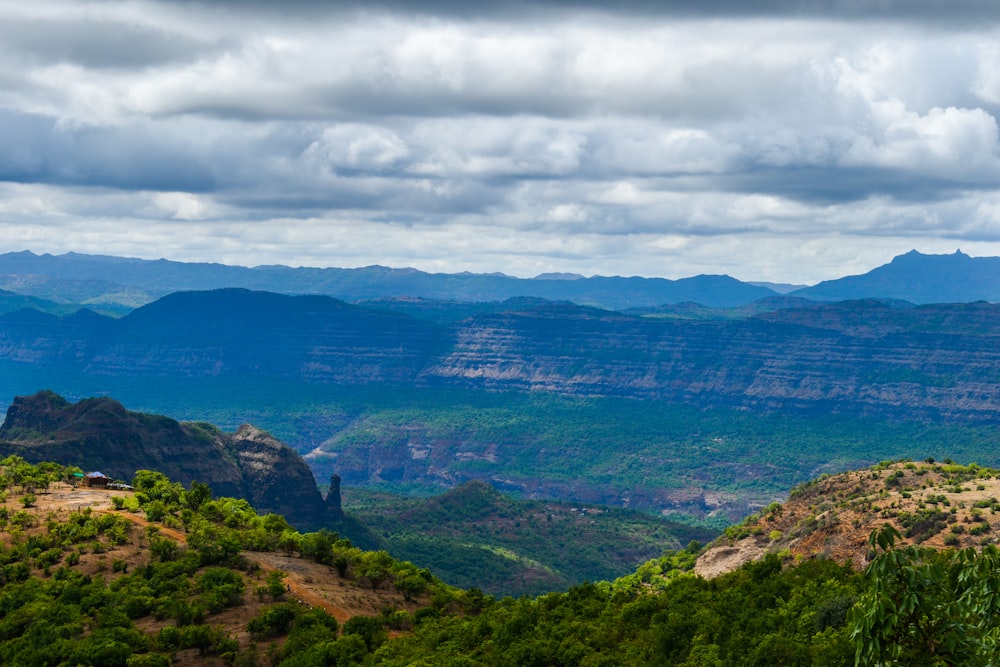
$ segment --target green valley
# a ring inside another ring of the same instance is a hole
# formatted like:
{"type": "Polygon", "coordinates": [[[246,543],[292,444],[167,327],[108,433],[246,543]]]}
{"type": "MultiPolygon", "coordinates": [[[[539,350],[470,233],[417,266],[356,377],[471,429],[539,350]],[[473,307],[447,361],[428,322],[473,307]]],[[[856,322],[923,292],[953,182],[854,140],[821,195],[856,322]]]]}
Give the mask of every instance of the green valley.
{"type": "Polygon", "coordinates": [[[707,542],[719,532],[672,522],[645,513],[602,506],[573,505],[551,501],[517,500],[501,494],[481,481],[470,481],[435,498],[409,498],[356,488],[348,489],[344,495],[344,509],[384,540],[385,548],[396,557],[421,564],[449,583],[466,588],[477,587],[490,594],[519,596],[561,590],[586,581],[610,580],[633,571],[637,565],[668,551],[679,550],[692,541],[707,542]]]}

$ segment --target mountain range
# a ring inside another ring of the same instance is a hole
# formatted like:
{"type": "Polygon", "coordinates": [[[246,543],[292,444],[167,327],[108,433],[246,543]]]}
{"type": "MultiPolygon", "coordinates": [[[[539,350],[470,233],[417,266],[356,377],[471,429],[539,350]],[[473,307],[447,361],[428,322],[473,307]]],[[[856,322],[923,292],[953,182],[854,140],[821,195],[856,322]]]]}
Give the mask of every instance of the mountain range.
{"type": "MultiPolygon", "coordinates": [[[[888,456],[919,456],[946,451],[991,464],[997,463],[988,431],[1000,412],[999,306],[987,302],[915,304],[888,288],[923,284],[925,289],[988,284],[990,258],[909,254],[867,275],[890,296],[830,302],[763,289],[768,296],[744,303],[729,295],[712,305],[687,301],[615,309],[530,295],[494,300],[433,299],[413,294],[415,287],[377,297],[366,275],[416,276],[425,287],[443,277],[409,271],[254,269],[72,255],[57,257],[15,253],[1,257],[13,269],[51,272],[5,274],[8,282],[55,289],[46,302],[43,295],[8,294],[9,311],[0,313],[0,403],[48,387],[72,399],[113,395],[136,409],[220,424],[234,431],[244,423],[260,424],[299,452],[320,481],[338,473],[346,483],[428,494],[478,478],[523,497],[601,503],[713,518],[736,518],[809,476],[872,463],[888,456]],[[290,295],[235,287],[196,291],[202,270],[220,284],[233,277],[354,276],[357,300],[352,303],[323,294],[290,295]],[[105,301],[102,314],[77,306],[87,293],[105,301]],[[183,287],[147,303],[150,291],[183,287]]],[[[522,290],[534,286],[592,288],[601,282],[565,274],[526,280],[465,275],[448,277],[452,285],[512,281],[522,290]]],[[[662,281],[619,279],[618,285],[667,285],[662,281]]]]}
{"type": "MultiPolygon", "coordinates": [[[[352,269],[273,266],[248,267],[127,258],[71,253],[56,256],[25,251],[0,254],[0,290],[52,301],[58,305],[81,304],[116,316],[175,291],[235,287],[291,294],[322,294],[350,302],[404,297],[459,302],[489,302],[521,297],[561,300],[615,310],[691,302],[712,308],[736,307],[779,294],[824,301],[867,298],[904,300],[917,304],[1000,300],[1000,257],[973,258],[959,251],[950,255],[925,255],[914,250],[866,273],[827,281],[809,287],[742,282],[725,275],[702,275],[674,280],[659,278],[584,276],[555,273],[525,279],[499,274],[431,274],[414,269],[377,266],[352,269]]],[[[9,309],[0,297],[0,310],[9,309]]]]}
{"type": "Polygon", "coordinates": [[[164,380],[205,379],[262,386],[274,380],[308,385],[438,387],[466,390],[549,392],[565,395],[637,398],[702,406],[730,405],[758,410],[787,409],[809,413],[832,411],[911,418],[993,421],[1000,412],[1000,370],[994,347],[1000,333],[1000,306],[985,303],[912,306],[874,301],[839,302],[768,311],[740,319],[685,319],[637,316],[566,303],[516,301],[451,323],[441,324],[389,311],[365,308],[322,296],[291,296],[235,289],[176,293],[115,319],[84,310],[62,318],[28,309],[0,315],[0,362],[9,378],[78,378],[95,388],[106,378],[136,378],[152,385],[164,380]]]}

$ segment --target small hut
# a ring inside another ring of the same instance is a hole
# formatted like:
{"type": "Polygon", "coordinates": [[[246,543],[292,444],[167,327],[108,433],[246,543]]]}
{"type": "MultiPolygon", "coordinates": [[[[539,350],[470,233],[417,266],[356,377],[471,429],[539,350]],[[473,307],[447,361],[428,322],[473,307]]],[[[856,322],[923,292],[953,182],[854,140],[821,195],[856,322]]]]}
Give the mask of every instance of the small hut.
{"type": "Polygon", "coordinates": [[[109,482],[109,478],[99,471],[95,471],[84,474],[84,486],[94,488],[106,488],[109,482]]]}

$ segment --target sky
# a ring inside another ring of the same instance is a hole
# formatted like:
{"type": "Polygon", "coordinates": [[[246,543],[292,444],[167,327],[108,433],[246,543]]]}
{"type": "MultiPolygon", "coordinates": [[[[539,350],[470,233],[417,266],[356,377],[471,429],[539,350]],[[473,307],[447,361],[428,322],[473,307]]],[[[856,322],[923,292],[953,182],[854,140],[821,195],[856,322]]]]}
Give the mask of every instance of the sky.
{"type": "Polygon", "coordinates": [[[907,251],[1000,256],[1000,4],[989,0],[761,0],[462,2],[235,0],[133,2],[0,0],[0,251],[75,252],[233,264],[354,267],[378,264],[440,272],[499,272],[525,277],[548,272],[676,277],[726,273],[742,280],[806,284],[866,271],[907,251]]]}

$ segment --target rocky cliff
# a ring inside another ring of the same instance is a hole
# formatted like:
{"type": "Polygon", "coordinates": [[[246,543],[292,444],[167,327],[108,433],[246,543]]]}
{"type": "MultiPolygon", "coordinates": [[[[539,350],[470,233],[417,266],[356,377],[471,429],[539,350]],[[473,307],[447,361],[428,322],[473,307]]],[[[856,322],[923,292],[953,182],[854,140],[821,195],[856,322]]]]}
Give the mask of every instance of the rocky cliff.
{"type": "Polygon", "coordinates": [[[1000,409],[1000,360],[995,349],[1000,336],[1000,306],[984,303],[904,307],[872,300],[775,311],[738,321],[693,321],[640,318],[575,306],[548,306],[473,318],[452,329],[449,350],[435,358],[419,375],[419,383],[497,390],[550,391],[568,394],[641,398],[702,405],[729,405],[765,410],[832,411],[923,419],[953,418],[994,421],[1000,409]]]}
{"type": "Polygon", "coordinates": [[[0,455],[16,454],[30,461],[53,461],[90,470],[99,470],[114,478],[131,480],[137,469],[156,470],[185,485],[195,480],[208,484],[216,495],[247,498],[259,511],[281,513],[297,525],[311,528],[324,525],[328,513],[311,472],[298,454],[265,432],[247,424],[230,434],[204,423],[184,424],[167,417],[127,411],[120,403],[108,398],[93,398],[71,403],[52,392],[47,391],[15,398],[0,429],[0,455]]]}
{"type": "Polygon", "coordinates": [[[836,412],[924,420],[952,419],[994,421],[1000,413],[1000,357],[995,352],[1000,335],[1000,306],[986,303],[918,306],[870,300],[772,310],[737,319],[686,319],[638,316],[563,303],[518,301],[459,320],[434,323],[401,314],[356,307],[325,297],[294,297],[241,290],[173,294],[117,320],[83,312],[64,319],[27,310],[0,316],[0,392],[16,393],[72,378],[74,391],[84,395],[101,389],[106,378],[129,379],[144,389],[193,379],[224,381],[267,394],[277,382],[298,386],[423,386],[636,398],[704,406],[723,405],[766,411],[836,412]]]}

